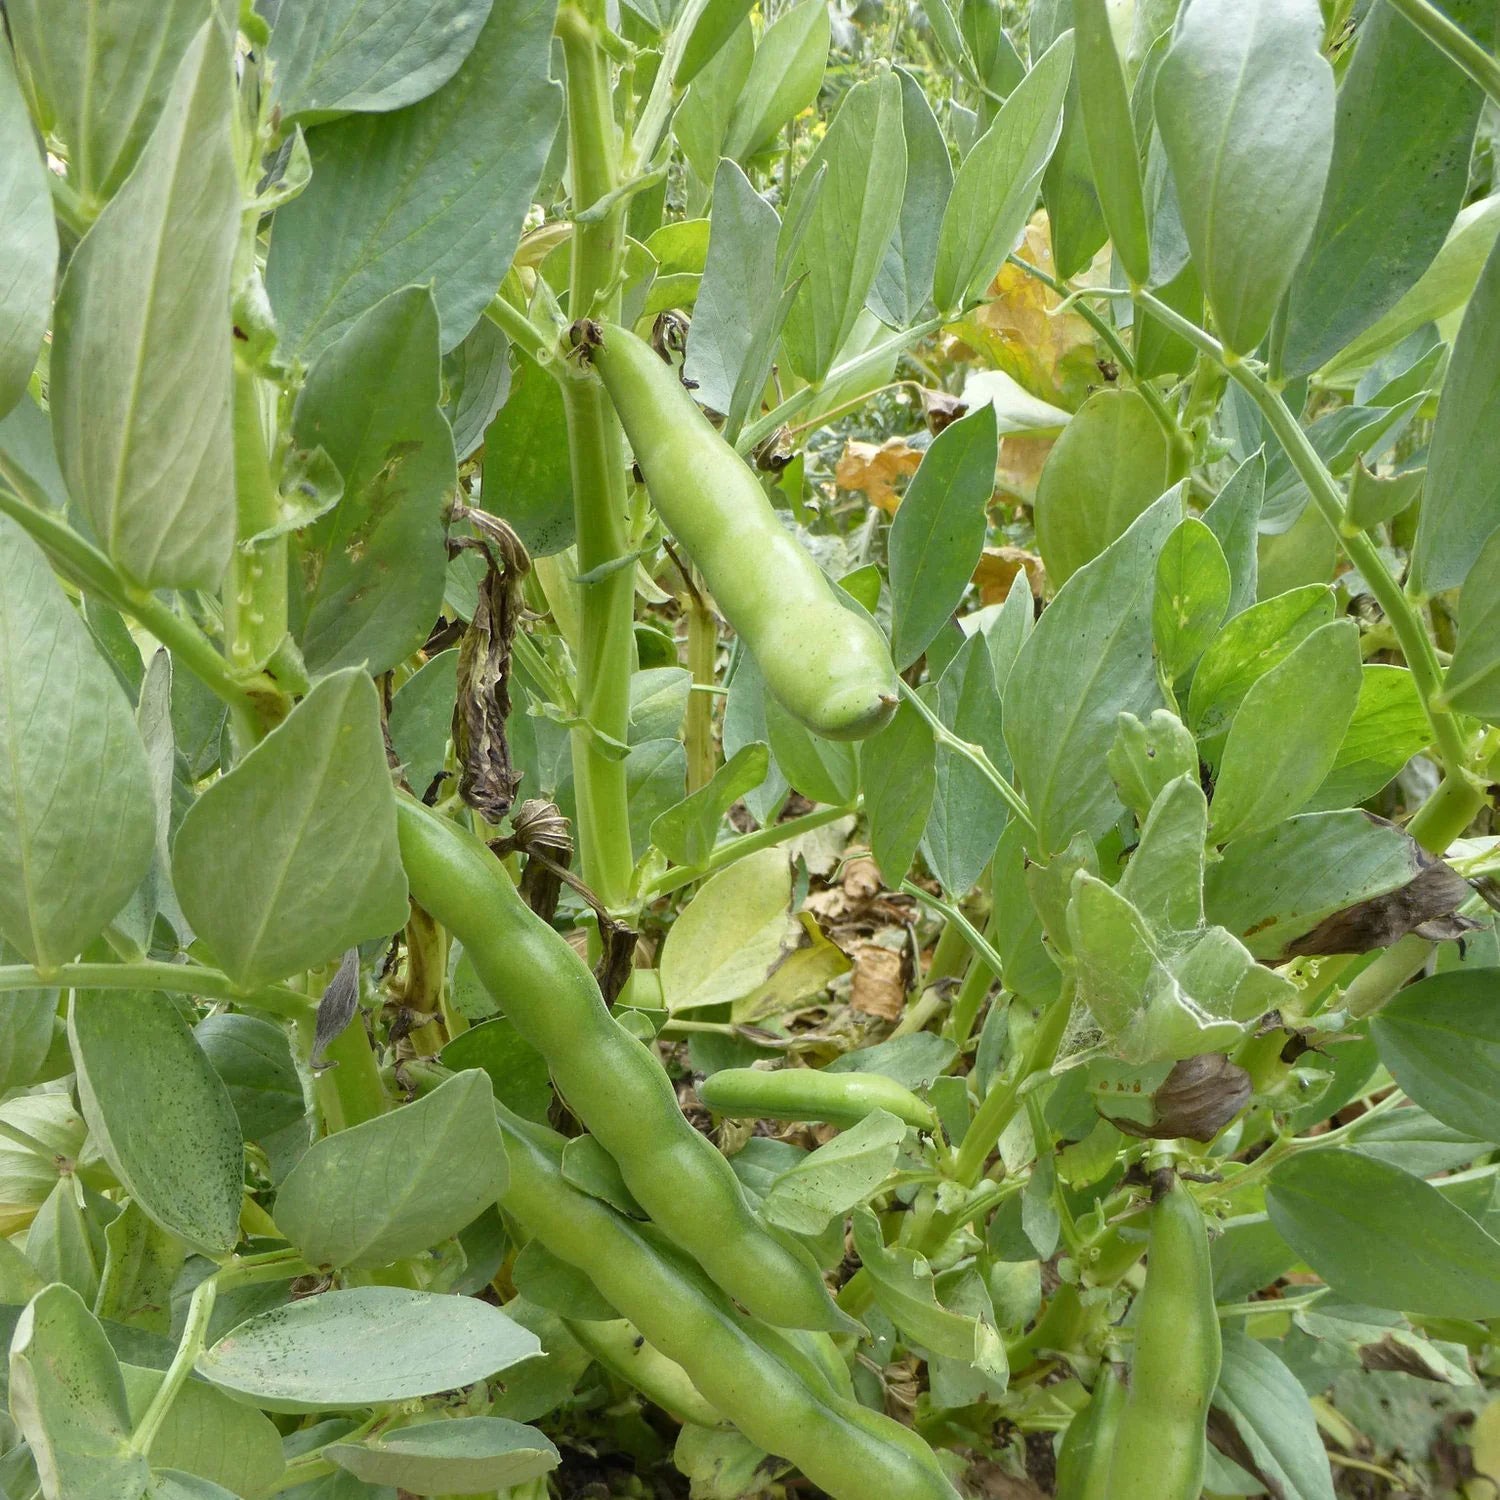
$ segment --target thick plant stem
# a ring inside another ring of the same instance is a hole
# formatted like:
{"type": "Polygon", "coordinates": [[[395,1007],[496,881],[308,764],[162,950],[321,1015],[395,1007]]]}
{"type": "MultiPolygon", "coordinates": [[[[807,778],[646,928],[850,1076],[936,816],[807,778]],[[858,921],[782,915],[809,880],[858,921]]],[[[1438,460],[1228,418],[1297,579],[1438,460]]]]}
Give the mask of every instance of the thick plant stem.
{"type": "MultiPolygon", "coordinates": [[[[634,572],[626,562],[628,501],[620,425],[598,378],[578,370],[563,386],[570,449],[579,573],[594,580],[579,585],[578,702],[580,723],[572,731],[572,752],[584,879],[607,906],[618,906],[626,900],[632,867],[625,768],[619,748],[628,737],[629,681],[634,662],[633,624],[634,572]]],[[[570,4],[557,17],[567,81],[571,189],[574,205],[588,205],[606,197],[618,184],[618,141],[612,110],[607,59],[599,47],[594,20],[570,4]]],[[[619,310],[618,272],[623,243],[623,202],[597,220],[573,229],[569,303],[572,316],[613,318],[619,310]]]]}
{"type": "Polygon", "coordinates": [[[1345,992],[1343,1004],[1352,1018],[1363,1018],[1380,1009],[1411,979],[1423,969],[1434,951],[1435,944],[1415,934],[1408,934],[1378,956],[1375,961],[1357,975],[1345,992]]]}
{"type": "Polygon", "coordinates": [[[237,545],[223,591],[226,641],[232,666],[241,674],[267,666],[287,632],[287,540],[284,534],[257,541],[250,540],[275,527],[280,519],[280,507],[267,446],[258,378],[252,368],[236,359],[234,377],[233,433],[237,508],[237,545]]]}
{"type": "MultiPolygon", "coordinates": [[[[710,689],[714,684],[718,640],[715,618],[701,591],[701,582],[694,568],[686,604],[687,626],[687,663],[694,689],[710,689]]],[[[713,735],[713,697],[709,691],[692,691],[689,696],[684,725],[684,738],[687,760],[687,790],[695,793],[713,777],[715,766],[713,735]]]]}
{"type": "Polygon", "coordinates": [[[1500,103],[1500,61],[1472,38],[1429,0],[1390,0],[1390,4],[1434,45],[1478,84],[1493,101],[1500,103]]]}
{"type": "MultiPolygon", "coordinates": [[[[340,1035],[325,1048],[324,1057],[330,1065],[317,1073],[314,1084],[314,1094],[318,1109],[330,1134],[364,1123],[386,1112],[389,1102],[362,1016],[357,1012],[340,1035]]],[[[314,1024],[311,1018],[298,1022],[298,1034],[305,1056],[310,1055],[314,1042],[314,1024]]]]}
{"type": "Polygon", "coordinates": [[[1371,590],[1394,631],[1426,712],[1449,781],[1459,784],[1445,795],[1443,818],[1434,813],[1425,830],[1429,840],[1455,822],[1467,803],[1468,813],[1454,835],[1461,831],[1482,803],[1480,792],[1468,783],[1465,744],[1454,714],[1439,706],[1443,675],[1430,637],[1410,599],[1388,571],[1373,541],[1364,533],[1346,524],[1343,496],[1323,462],[1283,398],[1243,362],[1224,349],[1215,338],[1146,292],[1136,293],[1137,304],[1223,367],[1258,406],[1324,519],[1371,590]]]}

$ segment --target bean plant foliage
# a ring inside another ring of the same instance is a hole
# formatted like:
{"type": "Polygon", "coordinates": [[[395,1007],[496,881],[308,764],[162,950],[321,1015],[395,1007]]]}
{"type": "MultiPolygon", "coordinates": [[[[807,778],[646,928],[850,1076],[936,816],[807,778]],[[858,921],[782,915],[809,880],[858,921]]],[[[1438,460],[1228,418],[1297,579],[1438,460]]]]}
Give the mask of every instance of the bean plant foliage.
{"type": "Polygon", "coordinates": [[[1500,1483],[1500,880],[1500,206],[1495,0],[194,0],[4,0],[0,36],[0,1234],[0,1494],[20,1500],[397,1500],[398,1496],[988,1497],[1489,1496],[1500,1483]]]}

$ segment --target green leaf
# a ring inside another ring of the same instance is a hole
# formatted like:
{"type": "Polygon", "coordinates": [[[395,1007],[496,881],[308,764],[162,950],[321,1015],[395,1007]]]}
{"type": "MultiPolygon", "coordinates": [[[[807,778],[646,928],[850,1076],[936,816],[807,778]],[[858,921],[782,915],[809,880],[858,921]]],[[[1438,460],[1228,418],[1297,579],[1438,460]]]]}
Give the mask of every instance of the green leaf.
{"type": "Polygon", "coordinates": [[[1301,814],[1263,832],[1230,842],[1206,871],[1205,898],[1207,917],[1240,936],[1258,959],[1274,959],[1282,956],[1290,944],[1336,912],[1397,890],[1414,879],[1423,867],[1419,849],[1410,837],[1393,825],[1357,810],[1301,814]]]}
{"type": "Polygon", "coordinates": [[[1343,1297],[1372,1306],[1437,1317],[1485,1319],[1500,1315],[1500,1243],[1428,1183],[1374,1157],[1342,1149],[1318,1149],[1295,1155],[1274,1167],[1265,1199],[1271,1223],[1304,1261],[1343,1297]]]}
{"type": "Polygon", "coordinates": [[[77,1074],[80,1103],[94,1141],[119,1180],[144,1212],[163,1228],[209,1256],[226,1256],[238,1241],[243,1171],[241,1133],[229,1094],[197,1043],[173,1000],[153,992],[74,991],[68,1015],[69,1039],[77,1074]]]}
{"type": "Polygon", "coordinates": [[[861,761],[865,814],[869,824],[872,853],[888,887],[895,888],[909,871],[925,828],[935,789],[935,748],[932,733],[918,711],[911,704],[903,702],[890,722],[868,741],[861,761]]]}
{"type": "Polygon", "coordinates": [[[812,801],[836,805],[852,801],[858,786],[858,750],[855,742],[828,740],[813,734],[787,712],[768,692],[764,704],[766,732],[772,755],[791,786],[812,801]]]}
{"type": "Polygon", "coordinates": [[[1216,781],[1212,807],[1212,838],[1218,844],[1268,828],[1302,808],[1332,769],[1359,697],[1362,677],[1357,622],[1340,619],[1313,632],[1282,661],[1251,685],[1231,725],[1216,781]],[[1306,711],[1315,702],[1317,713],[1306,711]]]}
{"type": "Polygon", "coordinates": [[[187,1245],[152,1221],[135,1201],[130,1199],[104,1229],[106,1256],[94,1305],[96,1316],[121,1324],[144,1328],[165,1337],[171,1333],[173,1287],[186,1259],[187,1245]]]}
{"type": "Polygon", "coordinates": [[[958,605],[982,553],[987,523],[986,508],[994,490],[998,443],[995,407],[989,402],[944,429],[928,448],[903,498],[891,528],[889,551],[893,617],[892,652],[898,667],[904,669],[920,656],[958,605]]]}
{"type": "Polygon", "coordinates": [[[311,1265],[333,1268],[376,1268],[417,1254],[456,1234],[502,1193],[505,1183],[505,1160],[495,1120],[492,1091],[486,1074],[476,1069],[457,1074],[432,1093],[384,1115],[316,1141],[281,1184],[274,1207],[278,1228],[311,1265]]]}
{"type": "Polygon", "coordinates": [[[396,841],[395,810],[373,682],[360,669],[350,669],[322,679],[288,717],[228,774],[210,786],[184,818],[173,853],[174,882],[192,926],[238,984],[251,986],[329,962],[350,947],[401,928],[407,919],[407,890],[396,841]]]}
{"type": "Polygon", "coordinates": [[[461,462],[474,454],[483,440],[487,428],[509,395],[511,380],[509,340],[489,318],[481,318],[455,348],[444,356],[443,375],[446,392],[444,411],[452,428],[455,453],[461,462]]]}
{"type": "Polygon", "coordinates": [[[374,1405],[430,1395],[481,1380],[541,1353],[537,1338],[494,1307],[473,1298],[379,1286],[330,1291],[250,1317],[199,1357],[197,1372],[221,1388],[244,1395],[266,1410],[293,1412],[374,1405]]]}
{"type": "Polygon", "coordinates": [[[194,1037],[228,1090],[246,1140],[262,1141],[302,1119],[306,1110],[302,1088],[285,1029],[266,1020],[238,1013],[222,1012],[202,1020],[194,1029],[194,1037]]]}
{"type": "MultiPolygon", "coordinates": [[[[777,244],[781,224],[775,209],[757,193],[745,174],[731,159],[721,160],[714,178],[712,227],[703,274],[694,309],[683,375],[696,384],[695,398],[712,410],[730,414],[738,384],[756,354],[756,324],[769,305],[778,299],[782,285],[777,273],[777,244]]],[[[763,387],[766,371],[762,367],[754,384],[763,387]]]]}
{"type": "Polygon", "coordinates": [[[823,380],[854,329],[898,223],[906,176],[901,87],[893,73],[857,83],[846,95],[829,129],[800,173],[788,204],[778,248],[788,281],[803,277],[783,330],[783,344],[792,367],[812,384],[823,380]],[[805,203],[809,195],[816,195],[809,210],[805,203]]]}
{"type": "Polygon", "coordinates": [[[277,211],[265,279],[285,351],[310,363],[387,295],[412,283],[431,284],[445,350],[458,345],[492,297],[508,269],[560,118],[561,91],[549,76],[554,7],[550,0],[496,0],[477,42],[453,77],[428,99],[388,113],[351,116],[308,132],[314,174],[307,190],[277,211]]]}
{"type": "Polygon", "coordinates": [[[617,1317],[614,1308],[598,1292],[584,1272],[554,1256],[539,1240],[532,1239],[522,1248],[512,1263],[511,1279],[520,1295],[528,1301],[575,1322],[605,1322],[617,1317]]]}
{"type": "Polygon", "coordinates": [[[877,1191],[893,1168],[908,1128],[904,1121],[878,1108],[856,1124],[819,1147],[774,1181],[761,1207],[768,1220],[798,1234],[818,1235],[835,1215],[843,1215],[877,1191]]]}
{"type": "MultiPolygon", "coordinates": [[[[992,857],[1008,818],[1008,807],[988,779],[968,759],[940,744],[935,753],[934,793],[922,843],[929,867],[952,898],[960,898],[973,886],[992,857]]],[[[977,635],[968,638],[945,670],[938,684],[938,711],[941,721],[964,741],[982,746],[1003,775],[1011,770],[1002,735],[1002,711],[994,666],[985,640],[977,635]]]]}
{"type": "Polygon", "coordinates": [[[1425,466],[1388,475],[1373,474],[1357,459],[1349,480],[1348,513],[1350,521],[1361,530],[1373,530],[1404,512],[1421,494],[1426,476],[1425,466]]]}
{"type": "MultiPolygon", "coordinates": [[[[688,90],[673,119],[673,133],[687,161],[700,183],[714,182],[731,120],[750,74],[756,52],[754,31],[747,18],[732,34],[688,90]]],[[[817,95],[827,50],[827,34],[825,30],[823,48],[812,60],[816,71],[809,100],[817,95]]],[[[817,7],[809,5],[800,21],[814,20],[817,7]]]]}
{"type": "Polygon", "coordinates": [[[651,827],[651,840],[673,863],[691,867],[704,865],[713,850],[722,822],[732,805],[765,781],[770,765],[769,749],[764,743],[754,742],[740,747],[715,772],[709,783],[656,818],[651,827]]]}
{"type": "Polygon", "coordinates": [[[1450,706],[1490,723],[1500,723],[1500,529],[1496,530],[1480,550],[1462,593],[1458,607],[1459,641],[1444,679],[1443,695],[1450,706]]]}
{"type": "MultiPolygon", "coordinates": [[[[742,649],[734,663],[726,700],[722,728],[723,751],[730,758],[747,744],[757,742],[770,744],[765,708],[767,697],[762,679],[753,657],[742,649]]],[[[784,803],[789,789],[787,781],[773,756],[769,773],[762,785],[746,794],[744,800],[747,808],[758,823],[766,823],[784,803]]]]}
{"type": "MultiPolygon", "coordinates": [[[[4,1204],[0,1211],[0,1232],[10,1234],[24,1228],[60,1181],[59,1159],[76,1161],[84,1146],[86,1127],[66,1095],[41,1094],[19,1096],[0,1105],[0,1120],[36,1144],[34,1148],[11,1136],[0,1136],[0,1181],[4,1181],[4,1204]]],[[[75,1184],[68,1182],[70,1193],[75,1184]]],[[[33,1259],[37,1247],[32,1244],[33,1259]]]]}
{"type": "MultiPolygon", "coordinates": [[[[1470,149],[1484,93],[1467,74],[1434,46],[1416,38],[1409,22],[1390,5],[1375,5],[1364,15],[1351,61],[1338,91],[1331,168],[1313,235],[1292,282],[1282,363],[1288,375],[1302,375],[1327,361],[1396,304],[1429,266],[1464,198],[1468,182],[1470,149]]],[[[1492,41],[1495,15],[1487,0],[1445,0],[1447,15],[1472,33],[1483,35],[1487,23],[1492,41]]]]}
{"type": "Polygon", "coordinates": [[[458,648],[454,647],[431,656],[397,691],[391,703],[388,724],[392,747],[404,767],[407,782],[421,796],[443,771],[457,690],[458,648]]]}
{"type": "Polygon", "coordinates": [[[626,791],[629,809],[629,829],[633,855],[638,859],[644,855],[651,843],[651,830],[658,817],[680,803],[685,798],[687,769],[685,748],[680,740],[673,738],[656,738],[632,746],[625,761],[626,791]]]}
{"type": "Polygon", "coordinates": [[[551,556],[571,545],[574,539],[573,493],[565,415],[561,392],[555,379],[528,358],[518,353],[509,396],[485,432],[484,493],[487,509],[509,521],[533,557],[551,556]]]}
{"type": "MultiPolygon", "coordinates": [[[[953,173],[948,147],[919,82],[904,69],[895,70],[901,86],[903,132],[907,154],[906,184],[899,219],[870,293],[869,306],[882,321],[897,329],[917,320],[931,297],[939,228],[952,189],[953,173]]],[[[720,211],[715,197],[715,216],[720,211]]]]}
{"type": "Polygon", "coordinates": [[[1500,353],[1500,250],[1490,254],[1463,321],[1448,369],[1428,456],[1428,474],[1412,552],[1411,587],[1422,593],[1437,593],[1463,583],[1488,539],[1500,526],[1500,499],[1489,479],[1500,459],[1500,390],[1492,378],[1500,353]]]}
{"type": "MultiPolygon", "coordinates": [[[[154,1469],[183,1472],[224,1488],[228,1494],[269,1498],[285,1469],[280,1434],[267,1416],[200,1381],[190,1379],[179,1389],[146,1454],[154,1469]]],[[[164,1378],[163,1372],[126,1364],[122,1368],[132,1423],[139,1422],[164,1378]]]]}
{"type": "Polygon", "coordinates": [[[1236,616],[1255,603],[1257,588],[1257,543],[1258,523],[1265,495],[1266,464],[1263,450],[1258,450],[1237,469],[1203,513],[1202,520],[1219,541],[1228,565],[1232,582],[1227,617],[1236,616]]]}
{"type": "Polygon", "coordinates": [[[47,171],[21,92],[9,48],[0,42],[0,261],[7,269],[0,291],[0,418],[12,409],[24,394],[48,324],[58,256],[58,244],[47,171]]]}
{"type": "Polygon", "coordinates": [[[167,110],[177,68],[206,21],[229,10],[215,0],[164,0],[148,5],[117,5],[108,0],[15,0],[6,7],[8,24],[24,76],[29,77],[37,119],[67,145],[68,183],[95,213],[124,181],[143,153],[158,118],[167,110]]]}
{"type": "MultiPolygon", "coordinates": [[[[38,1082],[54,1039],[59,990],[45,987],[0,992],[0,1093],[7,1094],[38,1082]]],[[[8,964],[19,961],[19,954],[0,938],[0,963],[8,964]]]]}
{"type": "Polygon", "coordinates": [[[1050,580],[1058,587],[1113,542],[1164,492],[1168,477],[1169,450],[1165,436],[1145,400],[1135,391],[1105,389],[1090,396],[1065,428],[1047,458],[1038,481],[1035,508],[1037,543],[1050,580]]]}
{"type": "Polygon", "coordinates": [[[938,308],[949,313],[984,293],[1021,232],[1033,208],[1040,176],[1058,141],[1073,56],[1072,36],[1066,33],[1050,45],[1011,94],[984,135],[969,152],[958,170],[939,230],[933,292],[938,308]]]}
{"type": "Polygon", "coordinates": [[[753,0],[707,0],[686,40],[672,80],[678,89],[685,89],[697,75],[716,56],[745,21],[753,8],[753,0]]]}
{"type": "Polygon", "coordinates": [[[36,545],[9,517],[0,517],[0,935],[44,971],[72,959],[115,915],[148,870],[156,841],[147,761],[129,705],[36,545]]]}
{"type": "MultiPolygon", "coordinates": [[[[1055,273],[1072,278],[1085,272],[1108,239],[1108,229],[1101,210],[1083,122],[1080,84],[1076,70],[1066,90],[1060,133],[1041,180],[1042,201],[1047,213],[1055,273]]],[[[1071,5],[1057,7],[1062,15],[1070,14],[1071,5]]],[[[1033,39],[1032,54],[1038,50],[1033,39]]]]}
{"type": "Polygon", "coordinates": [[[272,65],[273,100],[280,108],[282,121],[353,111],[389,111],[420,101],[448,81],[472,49],[491,8],[490,0],[438,0],[411,12],[371,0],[320,0],[278,5],[266,55],[272,65]]]}
{"type": "Polygon", "coordinates": [[[737,1000],[757,990],[797,945],[802,930],[791,914],[791,872],[785,851],[769,848],[744,857],[706,881],[670,927],[661,953],[660,970],[664,1001],[670,1013],[737,1000]]]}
{"type": "Polygon", "coordinates": [[[815,0],[792,7],[771,24],[760,39],[722,140],[722,150],[715,153],[742,162],[770,146],[785,124],[815,102],[822,84],[831,38],[830,22],[825,6],[815,0]]]}
{"type": "Polygon", "coordinates": [[[552,1443],[535,1428],[494,1416],[472,1416],[389,1429],[361,1443],[336,1442],[324,1450],[328,1459],[369,1484],[395,1485],[415,1495],[479,1492],[520,1485],[557,1467],[561,1458],[552,1443]]]}
{"type": "Polygon", "coordinates": [[[1082,120],[1096,193],[1118,259],[1130,280],[1144,285],[1150,277],[1150,248],[1139,153],[1123,66],[1113,38],[1107,0],[1074,0],[1076,65],[1082,120]]]}
{"type": "Polygon", "coordinates": [[[1198,773],[1198,754],[1193,737],[1177,716],[1166,709],[1156,709],[1145,722],[1130,712],[1120,713],[1115,734],[1105,762],[1121,800],[1143,824],[1160,793],[1177,778],[1198,773]]]}
{"type": "Polygon", "coordinates": [[[1208,814],[1207,801],[1195,775],[1188,773],[1169,783],[1158,796],[1142,826],[1140,840],[1118,884],[1119,892],[1136,907],[1152,931],[1163,933],[1195,932],[1203,923],[1203,885],[1208,814]]]}
{"type": "Polygon", "coordinates": [[[1217,329],[1230,350],[1247,355],[1260,344],[1313,231],[1333,148],[1334,90],[1333,72],[1321,53],[1323,23],[1313,0],[1190,0],[1155,83],[1156,120],[1175,182],[1182,222],[1217,329]]]}
{"type": "Polygon", "coordinates": [[[1187,721],[1201,742],[1224,734],[1254,682],[1285,658],[1314,631],[1333,621],[1334,599],[1330,589],[1314,583],[1257,603],[1232,618],[1209,645],[1198,665],[1189,695],[1187,721]]]}
{"type": "Polygon", "coordinates": [[[361,664],[379,674],[405,659],[423,643],[442,605],[447,565],[445,509],[458,480],[451,432],[441,411],[437,316],[429,287],[406,287],[372,308],[315,364],[298,398],[292,421],[295,440],[309,450],[321,447],[343,475],[343,498],[299,537],[305,616],[298,633],[308,668],[318,673],[361,664]]]}
{"type": "Polygon", "coordinates": [[[1255,1476],[1273,1484],[1288,1500],[1336,1500],[1329,1462],[1313,1409],[1300,1381],[1269,1346],[1232,1327],[1224,1332],[1222,1363],[1212,1404],[1232,1429],[1253,1465],[1255,1476]]]}
{"type": "Polygon", "coordinates": [[[1402,770],[1409,760],[1429,743],[1432,729],[1411,674],[1406,668],[1383,664],[1366,664],[1363,668],[1358,702],[1326,780],[1305,806],[1306,811],[1331,810],[1357,804],[1375,795],[1402,770]]]}
{"type": "Polygon", "coordinates": [[[1401,991],[1371,1019],[1371,1032],[1383,1063],[1407,1095],[1436,1118],[1462,1132],[1485,1140],[1500,1138],[1500,1031],[1492,1003],[1494,972],[1462,969],[1427,977],[1401,991]]]}
{"type": "Polygon", "coordinates": [[[74,1291],[56,1283],[41,1290],[21,1312],[10,1346],[10,1410],[17,1426],[29,1444],[45,1495],[70,1500],[132,1500],[142,1494],[149,1479],[147,1459],[130,1448],[131,1426],[121,1369],[100,1325],[74,1291]]]}
{"type": "Polygon", "coordinates": [[[139,586],[216,588],[230,559],[235,523],[231,421],[230,276],[240,225],[240,191],[232,138],[234,95],[229,46],[216,21],[209,21],[191,44],[139,164],[75,251],[61,285],[54,316],[50,407],[57,448],[70,491],[110,559],[139,586]]]}
{"type": "Polygon", "coordinates": [[[1165,677],[1174,681],[1188,671],[1213,639],[1228,609],[1232,586],[1229,566],[1219,542],[1205,522],[1189,516],[1172,532],[1158,560],[1153,608],[1153,635],[1165,677]]]}
{"type": "Polygon", "coordinates": [[[1113,544],[1077,572],[1059,592],[1021,648],[1005,686],[1004,734],[1036,827],[1038,850],[1044,856],[1060,851],[1076,831],[1099,836],[1118,816],[1120,804],[1103,768],[1122,711],[1145,714],[1159,704],[1151,647],[1150,618],[1156,560],[1182,513],[1181,495],[1173,490],[1156,502],[1113,544]]]}
{"type": "Polygon", "coordinates": [[[41,511],[61,511],[67,506],[67,492],[56,457],[49,414],[41,409],[29,394],[23,394],[11,411],[0,420],[0,477],[9,489],[41,511]]]}

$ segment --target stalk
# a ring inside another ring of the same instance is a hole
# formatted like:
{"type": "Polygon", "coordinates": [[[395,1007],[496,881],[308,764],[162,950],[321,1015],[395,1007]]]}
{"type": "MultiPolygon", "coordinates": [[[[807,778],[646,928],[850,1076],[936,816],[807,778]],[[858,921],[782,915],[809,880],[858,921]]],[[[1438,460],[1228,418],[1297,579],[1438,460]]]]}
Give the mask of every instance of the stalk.
{"type": "Polygon", "coordinates": [[[37,988],[63,988],[117,990],[157,990],[230,1001],[286,1019],[299,1019],[312,1016],[316,1006],[307,996],[280,984],[243,991],[223,972],[190,964],[161,961],[145,961],[126,963],[69,963],[45,973],[27,964],[0,966],[0,993],[37,988]]]}
{"type": "MultiPolygon", "coordinates": [[[[694,687],[713,688],[718,641],[715,618],[701,591],[701,582],[694,567],[688,586],[686,603],[687,623],[687,663],[694,687]]],[[[690,692],[684,724],[684,738],[687,760],[687,789],[691,795],[710,781],[715,769],[712,716],[713,700],[711,692],[690,692]]]]}
{"type": "MultiPolygon", "coordinates": [[[[634,574],[623,565],[578,588],[579,612],[577,658],[580,725],[570,732],[584,878],[607,907],[620,906],[627,897],[632,866],[624,763],[608,745],[628,738],[629,679],[633,664],[634,574]]],[[[628,503],[621,428],[600,382],[590,374],[576,370],[563,389],[573,483],[579,575],[590,575],[626,556],[628,503]]],[[[559,13],[557,26],[566,72],[571,196],[575,207],[606,199],[619,184],[618,144],[610,94],[608,62],[597,41],[602,18],[569,3],[559,13]]],[[[619,312],[618,274],[622,252],[624,200],[618,200],[600,218],[573,228],[569,304],[572,316],[614,318],[619,312]]]]}
{"type": "Polygon", "coordinates": [[[275,526],[279,519],[279,506],[264,427],[258,378],[252,368],[235,360],[233,420],[237,521],[237,544],[223,594],[226,639],[232,665],[240,673],[265,668],[287,633],[287,538],[282,534],[256,543],[250,540],[275,526]]]}

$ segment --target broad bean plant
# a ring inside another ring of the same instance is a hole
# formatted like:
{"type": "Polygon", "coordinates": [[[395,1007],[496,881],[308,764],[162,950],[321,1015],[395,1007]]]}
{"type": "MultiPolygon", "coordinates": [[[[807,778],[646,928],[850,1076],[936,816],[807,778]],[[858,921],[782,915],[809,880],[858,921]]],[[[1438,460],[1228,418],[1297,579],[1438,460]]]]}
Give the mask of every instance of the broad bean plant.
{"type": "Polygon", "coordinates": [[[0,33],[0,1328],[0,1496],[47,1500],[834,1496],[838,1500],[1491,1497],[1500,1483],[1500,848],[1500,74],[1493,0],[4,0],[0,33]]]}

